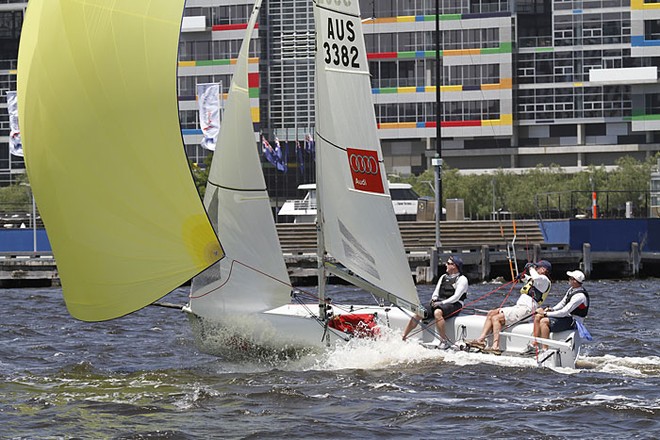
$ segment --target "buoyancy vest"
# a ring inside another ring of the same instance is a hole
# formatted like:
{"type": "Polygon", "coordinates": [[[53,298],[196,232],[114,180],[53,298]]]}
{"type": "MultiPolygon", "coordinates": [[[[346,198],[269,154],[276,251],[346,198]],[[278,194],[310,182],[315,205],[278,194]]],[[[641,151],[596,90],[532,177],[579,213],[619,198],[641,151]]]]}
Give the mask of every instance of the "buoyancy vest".
{"type": "Polygon", "coordinates": [[[551,284],[550,282],[546,291],[542,292],[534,286],[533,280],[531,277],[520,290],[521,294],[526,294],[531,296],[536,301],[539,306],[544,302],[548,295],[551,288],[551,284]]]}
{"type": "Polygon", "coordinates": [[[579,293],[583,293],[587,300],[586,304],[582,303],[577,306],[574,310],[570,312],[572,315],[584,318],[588,313],[590,303],[590,299],[588,293],[584,287],[578,287],[580,288],[572,289],[567,295],[566,302],[569,303],[574,295],[579,293]]]}
{"type": "MultiPolygon", "coordinates": [[[[438,300],[449,298],[454,295],[456,288],[456,284],[461,275],[459,274],[457,277],[451,278],[444,274],[442,280],[438,294],[438,300]]],[[[459,301],[464,301],[467,296],[467,290],[459,299],[459,301]]]]}

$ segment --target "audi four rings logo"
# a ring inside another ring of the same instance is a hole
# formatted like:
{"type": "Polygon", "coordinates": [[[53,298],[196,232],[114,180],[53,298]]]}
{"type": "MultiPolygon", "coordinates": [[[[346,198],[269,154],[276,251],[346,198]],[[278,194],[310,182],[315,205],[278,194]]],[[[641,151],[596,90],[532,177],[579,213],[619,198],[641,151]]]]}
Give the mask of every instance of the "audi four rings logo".
{"type": "Polygon", "coordinates": [[[378,161],[372,156],[363,155],[352,153],[354,154],[350,154],[349,159],[351,170],[356,173],[377,175],[379,171],[378,161]]]}

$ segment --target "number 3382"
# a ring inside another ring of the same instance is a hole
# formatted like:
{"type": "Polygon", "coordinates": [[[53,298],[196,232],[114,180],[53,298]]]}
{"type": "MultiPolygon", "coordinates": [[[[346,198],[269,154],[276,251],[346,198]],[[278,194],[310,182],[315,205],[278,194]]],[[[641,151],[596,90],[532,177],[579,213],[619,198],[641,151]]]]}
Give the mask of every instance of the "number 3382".
{"type": "Polygon", "coordinates": [[[324,42],[323,47],[325,54],[324,60],[326,64],[333,64],[336,66],[342,66],[346,67],[359,68],[358,55],[358,49],[354,46],[348,46],[341,44],[324,42]]]}

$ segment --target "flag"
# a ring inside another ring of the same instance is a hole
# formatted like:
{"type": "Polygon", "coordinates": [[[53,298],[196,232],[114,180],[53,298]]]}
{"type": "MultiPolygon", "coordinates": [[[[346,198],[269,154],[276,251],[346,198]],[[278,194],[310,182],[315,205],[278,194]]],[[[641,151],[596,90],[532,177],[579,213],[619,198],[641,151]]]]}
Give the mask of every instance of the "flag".
{"type": "Polygon", "coordinates": [[[285,143],[285,147],[283,150],[280,144],[279,140],[276,136],[275,141],[275,153],[277,162],[275,163],[277,169],[285,174],[288,170],[288,143],[285,143]]]}
{"type": "Polygon", "coordinates": [[[301,175],[304,175],[304,151],[299,141],[295,140],[296,149],[295,147],[296,154],[296,158],[300,172],[301,175]]]}
{"type": "Polygon", "coordinates": [[[211,151],[215,151],[220,125],[219,113],[220,113],[219,97],[220,91],[218,84],[197,84],[197,89],[198,103],[200,127],[202,131],[203,138],[200,144],[203,147],[211,151]]]}
{"type": "Polygon", "coordinates": [[[287,161],[288,155],[288,147],[287,145],[283,151],[278,138],[275,138],[275,147],[271,146],[271,144],[262,136],[262,153],[265,158],[279,171],[286,173],[288,169],[288,165],[287,161]]]}
{"type": "Polygon", "coordinates": [[[24,156],[23,151],[18,120],[17,97],[15,91],[7,91],[7,103],[10,127],[9,150],[11,154],[22,157],[24,156]]]}
{"type": "Polygon", "coordinates": [[[266,159],[269,162],[274,165],[276,165],[277,160],[276,159],[275,153],[273,148],[263,135],[262,136],[262,154],[266,159]]]}
{"type": "Polygon", "coordinates": [[[315,142],[310,134],[306,134],[305,136],[305,140],[304,144],[305,146],[305,150],[311,157],[313,161],[315,158],[315,142]]]}

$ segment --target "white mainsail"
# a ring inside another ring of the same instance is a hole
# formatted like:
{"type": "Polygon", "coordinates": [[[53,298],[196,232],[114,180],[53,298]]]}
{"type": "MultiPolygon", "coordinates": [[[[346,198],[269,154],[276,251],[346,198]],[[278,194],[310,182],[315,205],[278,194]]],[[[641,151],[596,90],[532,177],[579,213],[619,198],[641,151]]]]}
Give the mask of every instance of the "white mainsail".
{"type": "Polygon", "coordinates": [[[370,78],[358,1],[315,1],[314,13],[316,26],[316,102],[317,188],[321,227],[326,251],[347,268],[381,291],[388,292],[387,300],[395,296],[400,304],[415,309],[419,301],[391,202],[380,145],[371,93],[370,78]]]}
{"type": "Polygon", "coordinates": [[[194,279],[190,296],[190,308],[194,314],[216,320],[239,315],[254,315],[277,306],[290,302],[290,282],[279,243],[257,149],[252,120],[248,81],[248,49],[262,0],[256,0],[235,68],[224,114],[223,124],[210,170],[205,197],[205,205],[218,235],[222,237],[226,258],[194,279]]]}

